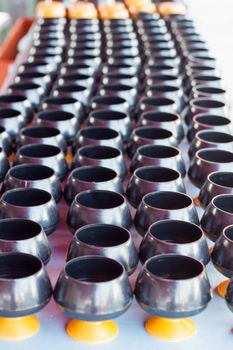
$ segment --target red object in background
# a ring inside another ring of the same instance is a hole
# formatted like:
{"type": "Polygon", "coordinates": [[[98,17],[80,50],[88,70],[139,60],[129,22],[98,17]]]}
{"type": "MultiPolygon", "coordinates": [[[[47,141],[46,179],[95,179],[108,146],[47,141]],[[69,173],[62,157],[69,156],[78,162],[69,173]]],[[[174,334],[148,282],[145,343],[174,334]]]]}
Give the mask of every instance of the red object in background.
{"type": "Polygon", "coordinates": [[[23,36],[27,33],[31,26],[34,20],[33,18],[29,17],[24,17],[26,18],[21,18],[17,20],[15,24],[11,30],[5,41],[0,49],[0,88],[3,83],[8,73],[8,68],[14,61],[17,54],[17,47],[18,43],[23,36]]]}

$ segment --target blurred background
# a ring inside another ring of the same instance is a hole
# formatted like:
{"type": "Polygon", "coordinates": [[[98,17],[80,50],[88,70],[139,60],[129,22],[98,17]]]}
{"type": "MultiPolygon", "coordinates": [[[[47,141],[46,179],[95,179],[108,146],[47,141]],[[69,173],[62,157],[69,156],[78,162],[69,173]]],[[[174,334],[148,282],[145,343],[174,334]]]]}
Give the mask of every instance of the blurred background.
{"type": "MultiPolygon", "coordinates": [[[[233,1],[229,0],[223,0],[219,1],[211,0],[183,0],[188,6],[190,17],[194,18],[201,33],[206,40],[213,53],[213,55],[217,57],[224,82],[230,96],[233,96],[233,86],[232,82],[233,76],[233,39],[232,35],[233,31],[233,22],[232,18],[233,8],[233,1]]],[[[0,0],[0,12],[6,12],[0,15],[0,46],[12,25],[16,20],[18,18],[24,16],[33,16],[37,0],[0,0]]],[[[231,102],[233,102],[233,98],[231,98],[231,102]]],[[[70,0],[66,2],[71,2],[70,0]]]]}

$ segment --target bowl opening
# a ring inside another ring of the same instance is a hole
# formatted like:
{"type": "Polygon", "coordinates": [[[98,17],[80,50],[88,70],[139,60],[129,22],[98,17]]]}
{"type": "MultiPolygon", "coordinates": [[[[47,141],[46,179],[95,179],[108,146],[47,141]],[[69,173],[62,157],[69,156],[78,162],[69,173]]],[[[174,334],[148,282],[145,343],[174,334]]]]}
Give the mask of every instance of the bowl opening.
{"type": "Polygon", "coordinates": [[[211,181],[216,184],[221,186],[231,188],[233,189],[233,172],[218,172],[211,174],[209,177],[210,181],[211,181]]]}
{"type": "Polygon", "coordinates": [[[76,237],[77,239],[85,244],[98,247],[111,247],[120,245],[126,243],[129,239],[129,235],[128,231],[123,228],[111,225],[107,225],[101,224],[103,225],[94,225],[86,226],[81,229],[76,233],[76,237]]]}
{"type": "Polygon", "coordinates": [[[151,87],[150,85],[149,91],[162,92],[175,92],[179,91],[179,88],[175,87],[176,86],[162,85],[152,85],[151,87]]]}
{"type": "Polygon", "coordinates": [[[116,105],[121,104],[126,102],[125,99],[124,99],[120,97],[111,96],[103,97],[98,96],[98,97],[93,98],[93,102],[97,104],[110,105],[116,105]]]}
{"type": "Polygon", "coordinates": [[[170,99],[166,98],[145,98],[144,97],[143,102],[145,105],[154,106],[165,106],[174,104],[174,101],[170,99]]]}
{"type": "Polygon", "coordinates": [[[223,102],[215,100],[207,99],[197,99],[193,101],[193,104],[199,107],[206,108],[222,108],[226,105],[223,102]]]}
{"type": "Polygon", "coordinates": [[[86,80],[90,78],[90,76],[85,74],[81,74],[75,73],[77,74],[66,74],[62,76],[62,79],[67,80],[86,80]]]}
{"type": "Polygon", "coordinates": [[[26,240],[34,237],[38,235],[41,231],[41,226],[37,223],[33,221],[29,220],[19,219],[3,219],[5,220],[0,220],[0,240],[13,241],[17,241],[26,240]]]}
{"type": "Polygon", "coordinates": [[[141,167],[143,168],[139,168],[135,171],[135,175],[139,178],[146,181],[155,182],[164,182],[173,181],[179,178],[179,176],[180,176],[178,172],[172,169],[164,167],[141,167]]]}
{"type": "Polygon", "coordinates": [[[153,236],[157,239],[161,241],[173,244],[188,244],[199,240],[202,236],[202,232],[199,227],[188,222],[173,220],[168,220],[162,221],[156,223],[152,225],[150,231],[153,236]]]}
{"type": "Polygon", "coordinates": [[[17,179],[25,181],[37,181],[49,178],[54,175],[54,171],[53,169],[43,165],[35,165],[25,164],[23,165],[15,166],[10,169],[9,172],[10,176],[11,176],[17,179]]]}
{"type": "MultiPolygon", "coordinates": [[[[174,81],[178,78],[176,76],[169,74],[153,74],[151,77],[152,80],[159,81],[174,81]]],[[[157,66],[158,65],[154,66],[157,67],[157,66]]],[[[172,57],[167,57],[170,58],[172,57]]]]}
{"type": "Polygon", "coordinates": [[[178,149],[168,146],[153,145],[151,146],[145,146],[141,147],[138,151],[140,155],[151,158],[160,158],[158,159],[175,157],[180,154],[179,153],[178,149]]]}
{"type": "Polygon", "coordinates": [[[31,276],[39,272],[42,267],[42,264],[40,260],[32,255],[19,253],[11,253],[9,254],[4,254],[0,256],[0,280],[2,279],[6,279],[11,280],[23,278],[31,276]]]}
{"type": "Polygon", "coordinates": [[[110,209],[115,208],[121,206],[124,202],[124,196],[123,198],[120,194],[110,191],[103,191],[94,190],[92,191],[86,191],[79,193],[76,197],[76,203],[77,203],[85,207],[96,209],[110,209]]]}
{"type": "Polygon", "coordinates": [[[46,111],[40,112],[37,116],[37,118],[41,120],[52,121],[62,121],[71,120],[73,117],[74,119],[74,114],[73,114],[69,112],[63,111],[52,110],[48,110],[46,111]]]}
{"type": "Polygon", "coordinates": [[[20,112],[16,111],[18,110],[11,109],[7,109],[1,108],[0,119],[5,119],[12,118],[20,116],[20,112]]]}
{"type": "Polygon", "coordinates": [[[22,102],[26,100],[27,100],[25,96],[18,95],[14,95],[10,94],[12,95],[0,95],[0,103],[15,103],[22,102]]]}
{"type": "Polygon", "coordinates": [[[72,104],[77,102],[78,101],[73,98],[69,97],[51,97],[44,99],[44,103],[57,105],[61,105],[72,104]]]}
{"type": "Polygon", "coordinates": [[[104,146],[84,146],[83,148],[79,149],[79,153],[81,156],[93,159],[109,159],[117,157],[122,153],[117,149],[112,147],[104,146]]]}
{"type": "Polygon", "coordinates": [[[117,137],[118,136],[118,132],[114,130],[109,128],[99,127],[89,127],[81,129],[80,134],[81,135],[84,137],[91,139],[98,140],[109,140],[117,137]]]}
{"type": "Polygon", "coordinates": [[[58,87],[57,86],[56,91],[61,92],[81,92],[86,90],[86,87],[85,86],[77,85],[63,85],[58,87]]]}
{"type": "Polygon", "coordinates": [[[156,277],[168,280],[184,280],[196,277],[202,273],[203,269],[202,264],[198,261],[194,259],[184,256],[176,256],[166,255],[168,256],[163,256],[150,259],[146,264],[147,270],[156,277]]]}
{"type": "Polygon", "coordinates": [[[123,272],[123,268],[121,264],[114,260],[102,257],[95,257],[85,257],[71,260],[65,267],[66,273],[72,278],[77,280],[81,282],[92,283],[108,282],[117,278],[120,277],[123,272]]]}
{"type": "Polygon", "coordinates": [[[97,119],[106,120],[121,120],[125,118],[126,118],[126,114],[121,112],[113,111],[108,111],[102,110],[104,111],[96,111],[91,113],[90,116],[92,116],[97,119]]]}
{"type": "Polygon", "coordinates": [[[57,155],[61,152],[59,148],[55,146],[42,144],[37,144],[39,145],[32,145],[24,146],[19,149],[20,154],[27,157],[40,158],[48,157],[52,157],[57,155]]]}
{"type": "Polygon", "coordinates": [[[233,214],[233,195],[218,195],[220,196],[216,196],[213,200],[214,205],[218,208],[228,213],[233,214]]]}
{"type": "Polygon", "coordinates": [[[136,128],[135,133],[136,135],[142,138],[155,140],[158,139],[164,139],[168,138],[172,136],[172,133],[169,131],[165,129],[160,128],[148,127],[142,127],[137,129],[136,128]]]}
{"type": "Polygon", "coordinates": [[[203,124],[213,126],[218,126],[227,125],[231,123],[232,122],[228,119],[224,117],[215,115],[201,115],[196,117],[196,121],[203,124]]]}
{"type": "Polygon", "coordinates": [[[7,203],[14,206],[23,207],[28,207],[39,206],[48,203],[51,199],[51,195],[47,192],[43,190],[37,189],[23,189],[19,189],[9,190],[3,194],[3,200],[7,203]]]}
{"type": "Polygon", "coordinates": [[[85,182],[102,182],[109,181],[115,178],[117,174],[116,173],[115,171],[109,168],[98,166],[95,167],[93,166],[90,167],[81,167],[75,170],[72,174],[75,179],[85,182]]]}
{"type": "Polygon", "coordinates": [[[175,114],[163,112],[147,112],[142,115],[142,119],[144,119],[155,122],[169,122],[176,121],[178,118],[179,117],[175,114]]]}
{"type": "Polygon", "coordinates": [[[20,77],[25,78],[41,78],[46,77],[46,74],[39,72],[23,72],[17,75],[20,77]]]}
{"type": "Polygon", "coordinates": [[[40,126],[36,126],[34,127],[29,127],[22,130],[21,133],[22,135],[34,138],[47,138],[54,137],[60,134],[59,130],[55,128],[49,127],[40,126]]]}
{"type": "Polygon", "coordinates": [[[226,93],[226,91],[220,88],[213,87],[203,86],[203,87],[201,86],[199,87],[197,87],[197,91],[200,92],[210,94],[222,94],[226,93]]]}
{"type": "Polygon", "coordinates": [[[197,152],[198,156],[203,160],[215,163],[228,163],[233,162],[233,153],[228,151],[213,149],[204,149],[206,150],[201,150],[197,152]]]}
{"type": "Polygon", "coordinates": [[[233,142],[233,136],[229,134],[221,132],[213,131],[207,131],[209,132],[204,131],[199,134],[200,139],[204,140],[205,141],[213,143],[224,143],[233,142]]]}
{"type": "Polygon", "coordinates": [[[102,87],[102,89],[105,91],[128,91],[132,89],[132,87],[127,85],[121,84],[107,84],[102,87]]]}
{"type": "Polygon", "coordinates": [[[21,90],[19,91],[26,90],[30,90],[37,89],[41,86],[40,85],[33,83],[25,83],[27,82],[23,83],[24,82],[20,83],[18,83],[12,84],[8,87],[14,90],[21,90]]]}
{"type": "Polygon", "coordinates": [[[207,76],[203,75],[199,75],[201,76],[195,76],[195,80],[202,81],[219,81],[222,79],[220,78],[215,76],[211,76],[205,75],[207,76]]]}
{"type": "Polygon", "coordinates": [[[155,192],[148,194],[144,196],[144,201],[148,206],[164,210],[176,210],[183,209],[189,207],[192,203],[192,202],[191,198],[186,195],[182,193],[169,191],[162,191],[158,192],[155,192]]]}

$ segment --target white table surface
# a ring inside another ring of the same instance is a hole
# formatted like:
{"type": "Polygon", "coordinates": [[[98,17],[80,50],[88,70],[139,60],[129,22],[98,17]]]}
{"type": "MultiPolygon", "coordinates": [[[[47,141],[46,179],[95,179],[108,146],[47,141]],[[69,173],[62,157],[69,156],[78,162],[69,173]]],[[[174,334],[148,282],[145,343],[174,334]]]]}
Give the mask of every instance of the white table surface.
{"type": "MultiPolygon", "coordinates": [[[[57,308],[53,300],[41,311],[37,315],[41,323],[41,329],[37,335],[24,341],[12,342],[8,342],[0,341],[0,350],[34,350],[41,349],[46,350],[54,348],[57,350],[65,350],[97,348],[103,350],[125,350],[132,349],[137,350],[141,349],[146,350],[156,349],[163,350],[174,350],[178,349],[201,350],[227,350],[232,348],[233,340],[233,315],[228,309],[224,300],[214,293],[214,297],[205,311],[193,318],[196,322],[197,326],[197,334],[192,338],[188,340],[180,342],[162,342],[150,336],[145,332],[144,323],[148,316],[137,304],[135,301],[127,312],[116,320],[119,327],[119,335],[113,342],[95,346],[79,344],[68,337],[65,331],[65,325],[68,319],[57,308]]],[[[218,3],[213,0],[188,0],[190,16],[196,19],[197,25],[204,37],[208,42],[214,54],[219,60],[228,91],[233,95],[233,84],[231,87],[231,82],[233,74],[233,36],[232,38],[233,26],[232,16],[233,4],[230,0],[222,0],[218,3]],[[227,11],[223,6],[227,6],[227,11]]],[[[65,262],[65,254],[69,243],[72,237],[65,225],[64,218],[60,228],[49,237],[53,252],[52,258],[48,265],[48,270],[53,284],[54,284],[65,262]]],[[[219,281],[225,279],[213,267],[211,263],[207,265],[207,270],[212,286],[215,287],[219,281]]],[[[193,197],[198,193],[197,189],[190,185],[185,179],[187,193],[193,197]]],[[[181,147],[185,158],[187,154],[187,146],[184,141],[181,147]]],[[[64,203],[60,205],[61,214],[67,212],[67,208],[64,203]]],[[[133,236],[137,244],[140,240],[139,236],[133,231],[133,236]]],[[[131,278],[133,284],[138,272],[138,269],[131,278]]],[[[200,216],[203,211],[199,208],[200,216]]]]}

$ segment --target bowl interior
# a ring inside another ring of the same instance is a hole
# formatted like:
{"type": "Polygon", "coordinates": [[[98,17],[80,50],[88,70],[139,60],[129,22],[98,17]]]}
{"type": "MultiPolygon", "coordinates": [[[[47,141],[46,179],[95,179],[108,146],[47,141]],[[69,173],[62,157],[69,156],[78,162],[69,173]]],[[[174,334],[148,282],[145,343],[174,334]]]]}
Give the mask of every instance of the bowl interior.
{"type": "Polygon", "coordinates": [[[152,225],[150,232],[157,240],[171,244],[189,244],[198,240],[202,237],[202,233],[201,229],[197,226],[187,222],[182,221],[169,220],[158,222],[152,225]]]}
{"type": "Polygon", "coordinates": [[[45,179],[49,178],[54,175],[54,170],[46,166],[40,165],[35,165],[25,164],[18,166],[12,167],[9,171],[10,176],[23,181],[36,181],[45,179]]]}
{"type": "Polygon", "coordinates": [[[141,147],[138,151],[140,155],[150,158],[169,158],[176,157],[179,153],[179,151],[175,148],[168,146],[153,145],[151,146],[147,146],[141,147]]]}
{"type": "Polygon", "coordinates": [[[77,239],[82,242],[88,245],[100,247],[110,247],[117,246],[123,244],[129,240],[129,235],[128,231],[123,228],[111,225],[89,225],[91,226],[86,226],[79,230],[76,234],[77,239]]]}
{"type": "Polygon", "coordinates": [[[6,279],[11,280],[23,278],[31,276],[39,272],[42,266],[42,262],[37,258],[31,255],[25,254],[9,253],[11,254],[4,254],[0,256],[0,280],[2,280],[6,279]]]}
{"type": "Polygon", "coordinates": [[[104,146],[85,146],[79,150],[79,152],[81,156],[93,159],[109,159],[117,157],[120,155],[120,151],[117,149],[112,147],[104,146]]]}
{"type": "Polygon", "coordinates": [[[224,187],[233,188],[233,172],[218,172],[211,174],[209,177],[210,181],[211,181],[216,184],[224,187]]]}
{"type": "Polygon", "coordinates": [[[198,276],[202,273],[203,269],[203,265],[198,261],[194,259],[184,256],[176,256],[168,255],[166,256],[162,256],[150,259],[148,261],[146,264],[146,268],[150,273],[156,277],[167,280],[184,280],[194,278],[198,276]]]}
{"type": "Polygon", "coordinates": [[[160,209],[165,210],[176,210],[185,208],[189,207],[192,203],[192,202],[191,198],[184,194],[177,192],[161,191],[159,192],[154,192],[149,194],[144,197],[144,200],[145,204],[151,207],[160,209]]]}
{"type": "Polygon", "coordinates": [[[123,269],[122,265],[115,261],[107,258],[101,257],[85,257],[83,258],[73,259],[66,265],[65,270],[69,277],[81,282],[92,283],[109,282],[119,277],[123,273],[123,269]]]}
{"type": "Polygon", "coordinates": [[[179,178],[179,173],[176,171],[172,169],[163,167],[144,167],[140,168],[135,171],[135,175],[139,178],[146,181],[153,182],[164,182],[173,181],[179,178]]]}
{"type": "Polygon", "coordinates": [[[47,192],[43,190],[35,189],[14,189],[16,190],[11,190],[4,193],[3,198],[5,202],[13,206],[23,207],[27,207],[38,206],[48,203],[51,199],[51,195],[47,192]]]}
{"type": "Polygon", "coordinates": [[[94,209],[108,209],[115,208],[122,205],[124,202],[124,197],[117,193],[110,191],[85,191],[80,193],[80,194],[76,196],[76,202],[85,207],[91,208],[94,209]]]}
{"type": "Polygon", "coordinates": [[[102,182],[109,181],[115,178],[117,173],[113,170],[109,168],[101,167],[96,167],[92,166],[94,167],[81,167],[73,171],[73,177],[78,180],[85,182],[102,182]]]}
{"type": "Polygon", "coordinates": [[[30,220],[18,219],[6,219],[4,220],[0,220],[0,240],[9,241],[17,241],[24,240],[32,238],[36,236],[41,232],[41,228],[40,225],[35,222],[30,220]]]}

